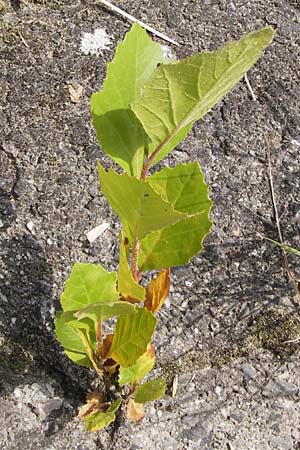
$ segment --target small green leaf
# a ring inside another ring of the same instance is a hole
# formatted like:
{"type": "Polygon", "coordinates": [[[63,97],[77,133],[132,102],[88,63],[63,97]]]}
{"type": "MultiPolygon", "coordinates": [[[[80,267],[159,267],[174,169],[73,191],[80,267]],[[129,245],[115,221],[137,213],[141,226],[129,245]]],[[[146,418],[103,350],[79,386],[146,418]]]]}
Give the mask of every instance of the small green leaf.
{"type": "Polygon", "coordinates": [[[94,345],[96,341],[95,339],[92,340],[89,333],[86,332],[86,330],[80,329],[78,329],[77,332],[82,342],[85,351],[92,365],[97,372],[99,371],[98,365],[96,360],[96,356],[94,350],[94,345]]]}
{"type": "Polygon", "coordinates": [[[82,354],[83,353],[78,353],[67,350],[64,350],[65,353],[69,358],[70,359],[77,364],[89,368],[91,367],[91,363],[88,357],[87,356],[82,354]]]}
{"type": "Polygon", "coordinates": [[[80,338],[78,334],[73,327],[68,324],[64,319],[62,312],[57,312],[55,322],[55,329],[56,337],[63,347],[69,350],[84,354],[86,353],[80,338]]]}
{"type": "Polygon", "coordinates": [[[61,297],[61,301],[64,311],[72,311],[80,309],[85,306],[103,301],[104,302],[112,302],[117,301],[119,297],[116,288],[116,272],[109,273],[100,265],[96,265],[89,263],[75,263],[72,269],[71,274],[65,285],[65,289],[61,297]]]}
{"type": "Polygon", "coordinates": [[[77,331],[71,326],[62,318],[63,314],[62,312],[57,312],[55,322],[55,333],[57,338],[60,343],[64,348],[66,355],[73,361],[77,363],[88,367],[90,366],[84,346],[77,331]]]}
{"type": "Polygon", "coordinates": [[[142,239],[146,235],[151,232],[171,224],[175,223],[186,216],[182,213],[174,211],[171,204],[166,202],[153,190],[149,184],[136,178],[125,174],[119,175],[110,168],[107,172],[99,163],[98,167],[102,191],[116,213],[121,219],[125,233],[132,245],[135,232],[135,227],[137,226],[138,239],[142,239]]]}
{"type": "Polygon", "coordinates": [[[98,431],[109,425],[110,423],[114,421],[116,417],[115,413],[120,406],[122,401],[120,398],[114,402],[106,412],[100,412],[91,414],[85,417],[84,422],[87,429],[89,431],[93,432],[98,431]]]}
{"type": "Polygon", "coordinates": [[[134,365],[126,368],[120,366],[119,373],[119,382],[120,386],[128,384],[133,384],[139,381],[146,376],[149,371],[154,367],[155,361],[155,355],[153,346],[150,344],[148,347],[147,352],[140,356],[134,365]]]}
{"type": "Polygon", "coordinates": [[[276,241],[266,237],[264,238],[266,239],[274,244],[278,246],[284,250],[285,250],[291,253],[296,255],[296,256],[300,257],[300,251],[284,244],[282,244],[276,241]]]}
{"type": "Polygon", "coordinates": [[[181,164],[176,167],[171,169],[167,167],[151,176],[146,179],[156,192],[160,194],[162,198],[171,203],[176,211],[187,213],[191,216],[174,224],[153,232],[144,237],[140,242],[139,266],[141,270],[163,269],[168,267],[186,264],[190,259],[202,249],[202,242],[210,230],[211,226],[209,215],[212,203],[208,195],[208,188],[198,163],[192,163],[188,164],[181,164]]]}
{"type": "Polygon", "coordinates": [[[151,401],[153,401],[159,399],[165,395],[166,385],[165,381],[163,379],[159,378],[152,381],[147,382],[139,386],[138,387],[135,392],[134,401],[137,403],[145,403],[151,401]]]}
{"type": "Polygon", "coordinates": [[[120,255],[119,259],[118,280],[117,287],[119,292],[124,300],[133,301],[137,302],[145,300],[146,292],[145,288],[137,283],[134,279],[131,271],[128,264],[128,245],[126,242],[125,234],[121,231],[120,238],[120,255]]]}
{"type": "Polygon", "coordinates": [[[160,150],[152,163],[156,163],[166,155],[185,137],[195,121],[201,118],[217,103],[225,96],[253,65],[261,55],[263,51],[270,43],[274,36],[274,29],[268,27],[248,34],[238,41],[227,44],[224,48],[211,52],[202,52],[196,55],[171,64],[161,64],[154,72],[144,86],[141,97],[132,104],[132,110],[143,125],[146,132],[152,141],[152,154],[156,147],[160,150]]]}
{"type": "Polygon", "coordinates": [[[156,325],[156,319],[153,314],[143,308],[137,308],[137,312],[133,315],[120,316],[117,322],[112,344],[110,349],[109,356],[119,363],[124,368],[134,365],[139,357],[145,352],[150,341],[156,325]]]}
{"type": "Polygon", "coordinates": [[[106,153],[116,161],[127,173],[139,177],[143,162],[144,145],[147,139],[140,123],[129,108],[130,104],[140,95],[141,89],[159,63],[163,61],[163,54],[160,46],[152,41],[145,31],[138,24],[134,24],[130,32],[126,34],[124,41],[118,45],[113,62],[107,65],[107,74],[102,91],[92,95],[91,103],[93,123],[97,133],[97,137],[106,153]]]}
{"type": "Polygon", "coordinates": [[[119,408],[122,402],[122,400],[123,399],[119,398],[109,407],[108,412],[115,413],[119,408]]]}
{"type": "Polygon", "coordinates": [[[111,303],[99,303],[87,306],[81,309],[73,315],[79,319],[82,319],[87,317],[91,319],[97,323],[100,319],[103,321],[107,320],[107,319],[115,316],[135,314],[136,310],[135,306],[127,302],[121,301],[111,303]]]}

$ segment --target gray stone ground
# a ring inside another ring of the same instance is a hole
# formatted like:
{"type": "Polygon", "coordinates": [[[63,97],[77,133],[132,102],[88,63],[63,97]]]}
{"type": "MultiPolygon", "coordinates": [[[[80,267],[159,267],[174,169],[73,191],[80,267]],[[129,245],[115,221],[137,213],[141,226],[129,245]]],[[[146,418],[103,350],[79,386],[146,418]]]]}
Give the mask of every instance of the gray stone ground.
{"type": "MultiPolygon", "coordinates": [[[[90,124],[89,101],[91,93],[101,87],[107,61],[112,59],[115,46],[129,28],[126,21],[92,1],[14,1],[0,0],[0,145],[0,420],[0,450],[136,450],[140,449],[189,450],[295,450],[300,448],[300,375],[298,342],[287,343],[300,335],[300,315],[284,272],[281,253],[260,236],[278,238],[269,187],[266,156],[266,138],[270,143],[275,192],[285,241],[300,249],[300,173],[299,58],[300,14],[298,1],[255,0],[251,1],[127,0],[117,2],[122,8],[182,43],[175,51],[180,58],[205,48],[212,49],[247,32],[269,24],[278,28],[275,41],[248,75],[258,101],[253,101],[243,81],[196,126],[190,136],[164,161],[171,166],[182,161],[199,160],[212,190],[214,230],[206,241],[205,250],[188,265],[173,270],[170,304],[161,311],[155,338],[157,365],[155,372],[166,377],[171,384],[176,373],[179,378],[176,398],[169,396],[148,407],[147,417],[138,425],[127,423],[121,416],[116,426],[95,434],[89,434],[75,418],[77,410],[94,381],[94,374],[68,362],[53,335],[53,315],[64,283],[74,261],[102,262],[108,269],[116,268],[118,223],[98,190],[96,161],[109,162],[99,147],[90,124]],[[84,33],[103,27],[111,37],[112,45],[99,56],[84,55],[79,48],[84,33]],[[99,241],[89,245],[84,233],[105,220],[111,225],[99,241]],[[85,87],[80,104],[71,104],[68,89],[72,81],[85,87]]],[[[290,266],[299,277],[299,259],[289,256],[290,266]]]]}

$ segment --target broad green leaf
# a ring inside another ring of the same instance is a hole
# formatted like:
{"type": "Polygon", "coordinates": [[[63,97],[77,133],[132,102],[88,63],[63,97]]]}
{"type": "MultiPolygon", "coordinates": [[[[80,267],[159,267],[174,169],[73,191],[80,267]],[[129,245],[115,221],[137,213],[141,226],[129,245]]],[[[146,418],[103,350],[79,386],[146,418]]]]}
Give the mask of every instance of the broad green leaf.
{"type": "Polygon", "coordinates": [[[137,226],[137,231],[138,239],[142,239],[146,235],[151,232],[171,224],[175,223],[186,216],[182,213],[174,211],[172,205],[166,202],[153,190],[149,184],[134,177],[124,174],[120,175],[110,169],[106,172],[104,168],[99,163],[99,175],[102,191],[116,213],[121,219],[125,233],[132,245],[134,239],[135,229],[137,226]]]}
{"type": "Polygon", "coordinates": [[[253,65],[261,55],[263,51],[270,43],[274,36],[274,31],[270,26],[246,35],[238,41],[227,44],[224,48],[211,52],[203,52],[172,64],[161,64],[154,72],[143,88],[141,97],[132,104],[132,110],[143,125],[146,132],[159,151],[153,162],[157,162],[170,152],[187,134],[195,121],[201,118],[217,103],[225,96],[253,65]]]}
{"type": "Polygon", "coordinates": [[[205,182],[203,175],[197,163],[181,164],[172,169],[167,167],[151,176],[145,179],[161,197],[172,204],[175,210],[189,214],[190,218],[185,218],[175,224],[153,232],[140,241],[139,266],[141,270],[163,269],[168,267],[186,264],[190,259],[202,249],[202,244],[203,240],[208,233],[211,227],[211,223],[209,219],[209,215],[212,203],[208,195],[208,187],[205,182]]]}
{"type": "Polygon", "coordinates": [[[114,421],[116,416],[115,415],[116,410],[120,407],[121,402],[120,398],[116,400],[106,412],[102,412],[94,413],[85,417],[84,421],[86,427],[88,431],[94,432],[102,429],[107,426],[112,422],[114,421]]]}
{"type": "Polygon", "coordinates": [[[76,312],[78,311],[69,311],[61,313],[60,314],[60,320],[61,320],[66,324],[76,330],[77,329],[84,329],[90,332],[91,331],[93,330],[93,323],[90,319],[86,318],[82,320],[78,320],[77,316],[76,318],[76,312]]]}
{"type": "Polygon", "coordinates": [[[128,106],[140,95],[142,87],[151,75],[157,64],[163,61],[163,54],[160,46],[152,41],[143,28],[135,23],[130,32],[126,34],[124,42],[120,43],[117,48],[115,58],[107,67],[107,74],[102,91],[93,94],[91,101],[91,107],[93,122],[98,138],[105,152],[111,157],[129,174],[139,176],[142,168],[144,147],[146,139],[143,128],[128,106]]]}
{"type": "Polygon", "coordinates": [[[203,248],[202,242],[211,229],[211,223],[205,213],[200,213],[176,224],[161,230],[156,231],[150,234],[140,241],[140,245],[141,251],[139,257],[139,267],[141,271],[150,270],[157,270],[185,264],[203,248]]]}
{"type": "Polygon", "coordinates": [[[293,254],[294,254],[299,257],[300,257],[300,251],[284,244],[282,244],[276,241],[266,237],[265,239],[266,239],[274,244],[278,246],[284,250],[288,251],[293,254]]]}
{"type": "Polygon", "coordinates": [[[81,309],[75,313],[75,317],[79,319],[89,318],[96,322],[100,319],[103,321],[107,320],[107,319],[115,316],[135,314],[136,310],[135,306],[127,302],[123,301],[119,301],[112,303],[99,303],[87,306],[81,309]]]}
{"type": "Polygon", "coordinates": [[[147,311],[143,308],[138,308],[137,313],[133,315],[119,316],[116,326],[112,344],[110,349],[109,356],[119,363],[124,368],[134,365],[139,357],[146,352],[149,343],[156,325],[156,319],[151,312],[147,311]]]}
{"type": "Polygon", "coordinates": [[[156,400],[159,399],[165,395],[166,385],[165,381],[163,379],[159,378],[152,381],[147,382],[139,386],[138,387],[135,392],[134,401],[137,403],[143,403],[156,400]]]}
{"type": "Polygon", "coordinates": [[[85,306],[103,301],[104,302],[112,302],[117,301],[119,297],[116,288],[116,272],[108,272],[100,265],[96,265],[89,263],[75,263],[72,269],[71,274],[65,285],[65,289],[61,297],[61,303],[64,311],[72,311],[80,309],[85,306]]]}
{"type": "Polygon", "coordinates": [[[153,344],[148,344],[147,352],[140,356],[134,365],[126,368],[120,366],[119,373],[119,382],[120,386],[128,384],[134,384],[139,381],[146,376],[149,371],[154,367],[155,359],[155,354],[153,344]]]}
{"type": "Polygon", "coordinates": [[[120,239],[120,252],[118,274],[118,280],[117,287],[118,291],[121,295],[124,300],[134,302],[144,301],[146,293],[145,288],[137,283],[134,279],[131,271],[128,264],[128,255],[129,251],[128,246],[128,242],[123,232],[121,232],[120,239]]]}
{"type": "Polygon", "coordinates": [[[83,344],[76,330],[61,318],[63,312],[57,312],[55,320],[55,333],[57,338],[60,343],[64,348],[66,355],[73,361],[81,365],[85,366],[90,367],[90,363],[86,352],[83,344]]]}
{"type": "Polygon", "coordinates": [[[191,215],[204,211],[208,214],[212,206],[212,202],[209,198],[208,193],[208,187],[204,180],[204,176],[197,162],[185,164],[180,164],[173,168],[166,167],[150,176],[145,179],[155,191],[166,201],[172,204],[175,210],[184,213],[191,215]]]}
{"type": "Polygon", "coordinates": [[[58,340],[65,349],[76,352],[86,354],[84,347],[80,338],[76,330],[66,322],[62,316],[62,312],[57,312],[55,320],[55,330],[56,336],[58,340]]]}

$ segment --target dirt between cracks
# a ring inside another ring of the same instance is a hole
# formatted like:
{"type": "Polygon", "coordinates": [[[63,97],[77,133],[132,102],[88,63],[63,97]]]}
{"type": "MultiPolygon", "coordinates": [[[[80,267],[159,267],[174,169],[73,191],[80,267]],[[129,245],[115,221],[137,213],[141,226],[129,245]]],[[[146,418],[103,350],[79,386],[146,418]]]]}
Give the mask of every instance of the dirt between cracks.
{"type": "MultiPolygon", "coordinates": [[[[1,52],[0,73],[0,355],[0,446],[2,450],[112,450],[165,449],[294,450],[300,448],[299,380],[300,376],[299,354],[300,314],[284,272],[281,253],[261,237],[278,238],[269,184],[266,139],[270,146],[273,178],[284,241],[300,249],[300,175],[299,56],[300,16],[298,3],[281,1],[172,1],[164,0],[115,2],[125,10],[181,43],[174,51],[179,58],[203,49],[213,49],[231,39],[268,24],[277,28],[276,40],[248,75],[257,100],[253,100],[243,81],[195,127],[188,137],[163,163],[173,166],[179,162],[199,161],[209,183],[214,206],[212,214],[214,229],[205,242],[205,250],[188,265],[173,269],[170,301],[161,312],[155,336],[157,363],[154,374],[165,376],[171,386],[174,376],[178,375],[178,387],[175,399],[168,395],[162,400],[148,406],[146,419],[137,424],[130,424],[120,417],[117,426],[90,435],[75,418],[78,407],[95,382],[93,373],[76,366],[67,360],[53,336],[53,318],[64,283],[75,261],[101,262],[107,269],[115,269],[118,255],[117,240],[119,224],[97,187],[96,161],[111,164],[97,144],[90,122],[89,103],[91,93],[101,88],[106,62],[112,59],[116,45],[130,27],[128,22],[92,1],[0,1],[1,52]],[[105,29],[111,38],[112,45],[99,56],[84,55],[79,48],[83,34],[97,28],[105,29]],[[94,244],[89,244],[84,233],[105,220],[111,226],[94,244]],[[69,84],[77,82],[85,90],[79,103],[70,102],[69,84]]],[[[299,259],[289,256],[290,267],[299,277],[299,259]]]]}

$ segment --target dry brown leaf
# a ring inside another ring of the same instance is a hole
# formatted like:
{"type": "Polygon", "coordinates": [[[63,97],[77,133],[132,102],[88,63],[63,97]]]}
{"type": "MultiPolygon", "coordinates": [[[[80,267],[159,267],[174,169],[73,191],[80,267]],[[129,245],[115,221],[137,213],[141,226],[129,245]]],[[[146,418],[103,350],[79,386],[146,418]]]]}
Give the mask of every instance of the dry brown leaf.
{"type": "Polygon", "coordinates": [[[168,295],[170,286],[170,270],[169,268],[160,272],[156,278],[152,279],[150,283],[147,288],[146,295],[146,299],[144,303],[145,308],[154,313],[160,309],[168,295]]]}
{"type": "Polygon", "coordinates": [[[83,93],[84,89],[82,86],[75,82],[69,85],[69,91],[71,102],[77,104],[79,103],[83,93]]]}
{"type": "Polygon", "coordinates": [[[122,300],[130,303],[135,304],[140,303],[140,300],[135,298],[131,296],[126,294],[122,294],[121,297],[122,300]]]}
{"type": "Polygon", "coordinates": [[[136,403],[133,399],[129,399],[129,401],[127,407],[127,416],[129,420],[136,422],[142,420],[145,415],[145,409],[144,404],[140,403],[136,403]]]}
{"type": "Polygon", "coordinates": [[[106,405],[103,395],[100,391],[96,390],[87,395],[86,400],[86,404],[81,407],[78,412],[77,417],[82,418],[83,418],[90,414],[103,411],[106,405]]]}
{"type": "Polygon", "coordinates": [[[102,343],[98,345],[99,355],[103,361],[105,361],[109,352],[112,342],[114,334],[109,334],[104,338],[102,343]]]}

